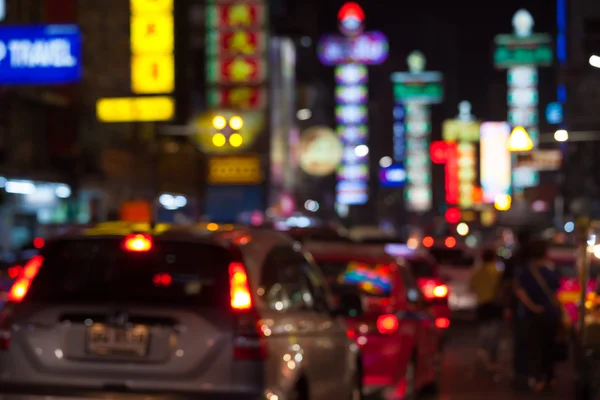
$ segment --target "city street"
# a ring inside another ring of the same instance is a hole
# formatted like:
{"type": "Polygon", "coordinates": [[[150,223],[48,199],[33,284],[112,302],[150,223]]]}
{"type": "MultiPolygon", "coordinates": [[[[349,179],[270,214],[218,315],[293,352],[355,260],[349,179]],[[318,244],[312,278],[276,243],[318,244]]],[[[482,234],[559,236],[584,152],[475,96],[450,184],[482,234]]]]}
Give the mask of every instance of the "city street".
{"type": "MultiPolygon", "coordinates": [[[[476,354],[476,329],[472,326],[460,326],[454,328],[445,353],[443,381],[440,394],[433,396],[422,396],[421,400],[523,400],[532,398],[565,400],[573,398],[573,377],[568,365],[561,365],[558,370],[560,380],[554,392],[535,395],[525,392],[518,392],[511,388],[511,383],[507,378],[497,381],[490,375],[476,368],[475,358],[476,354]]],[[[371,400],[380,400],[376,395],[371,400]]]]}

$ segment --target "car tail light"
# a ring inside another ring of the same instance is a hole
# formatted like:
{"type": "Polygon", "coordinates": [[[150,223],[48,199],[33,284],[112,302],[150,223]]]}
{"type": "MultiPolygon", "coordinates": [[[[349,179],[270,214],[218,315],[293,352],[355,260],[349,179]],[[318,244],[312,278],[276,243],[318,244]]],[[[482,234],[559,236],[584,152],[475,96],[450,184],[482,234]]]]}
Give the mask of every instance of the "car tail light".
{"type": "Polygon", "coordinates": [[[33,244],[36,249],[40,249],[44,247],[45,243],[45,240],[42,238],[38,237],[33,240],[33,244]]]}
{"type": "Polygon", "coordinates": [[[8,268],[8,277],[11,279],[16,279],[21,275],[23,268],[22,266],[16,265],[17,266],[12,266],[8,268]]]}
{"type": "Polygon", "coordinates": [[[446,329],[450,326],[450,322],[448,318],[436,318],[435,322],[435,326],[440,329],[446,329]]]}
{"type": "Polygon", "coordinates": [[[265,338],[266,335],[270,334],[268,327],[263,327],[258,314],[253,307],[251,292],[245,267],[242,263],[232,262],[229,266],[230,290],[230,301],[232,310],[236,313],[236,332],[234,342],[234,359],[239,360],[250,360],[265,359],[267,356],[267,348],[265,338]]]}
{"type": "Polygon", "coordinates": [[[173,280],[171,275],[167,273],[159,273],[153,276],[153,283],[155,286],[162,287],[166,287],[170,286],[173,280]]]}
{"type": "Polygon", "coordinates": [[[381,315],[378,319],[376,325],[377,325],[377,329],[380,334],[392,334],[396,332],[399,326],[399,322],[397,317],[392,314],[387,314],[385,315],[381,315]]]}
{"type": "Polygon", "coordinates": [[[152,239],[150,235],[142,234],[133,234],[125,237],[123,244],[123,249],[127,251],[134,252],[149,252],[152,248],[152,239]]]}
{"type": "Polygon", "coordinates": [[[19,303],[24,299],[28,292],[33,279],[37,276],[39,270],[43,263],[43,256],[35,256],[24,267],[20,275],[13,284],[8,294],[8,302],[19,303]]]}
{"type": "Polygon", "coordinates": [[[230,285],[231,307],[235,310],[250,310],[252,307],[252,303],[251,294],[248,282],[248,278],[243,263],[230,263],[229,268],[230,285]]]}
{"type": "Polygon", "coordinates": [[[422,290],[423,294],[427,300],[443,299],[448,297],[449,291],[448,287],[444,284],[440,284],[434,280],[420,279],[418,282],[419,286],[422,290]]]}

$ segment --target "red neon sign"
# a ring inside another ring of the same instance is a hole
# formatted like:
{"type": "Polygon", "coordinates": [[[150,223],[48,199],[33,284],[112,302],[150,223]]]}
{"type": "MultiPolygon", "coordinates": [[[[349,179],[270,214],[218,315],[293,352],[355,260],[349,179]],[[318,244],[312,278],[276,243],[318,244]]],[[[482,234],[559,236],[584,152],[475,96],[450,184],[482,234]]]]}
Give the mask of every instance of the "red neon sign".
{"type": "Polygon", "coordinates": [[[445,197],[447,204],[457,204],[459,196],[458,156],[458,151],[457,144],[452,142],[436,141],[431,143],[430,152],[431,159],[434,164],[445,164],[445,181],[446,197],[445,197]]]}

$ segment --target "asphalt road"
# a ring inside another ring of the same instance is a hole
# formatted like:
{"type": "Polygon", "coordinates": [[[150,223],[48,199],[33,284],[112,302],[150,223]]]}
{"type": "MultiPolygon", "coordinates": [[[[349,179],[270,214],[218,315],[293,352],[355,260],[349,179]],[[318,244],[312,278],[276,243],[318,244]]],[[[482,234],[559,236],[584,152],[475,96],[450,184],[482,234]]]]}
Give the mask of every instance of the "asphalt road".
{"type": "MultiPolygon", "coordinates": [[[[418,400],[527,400],[532,399],[565,400],[574,399],[574,384],[573,375],[570,365],[560,365],[557,370],[558,376],[557,386],[551,393],[535,394],[513,390],[508,372],[506,376],[495,377],[477,367],[476,358],[476,330],[471,325],[464,326],[453,327],[445,353],[443,367],[443,376],[440,394],[436,396],[421,396],[418,400]]],[[[507,358],[511,350],[505,342],[503,356],[503,360],[507,367],[511,361],[507,358]]]]}

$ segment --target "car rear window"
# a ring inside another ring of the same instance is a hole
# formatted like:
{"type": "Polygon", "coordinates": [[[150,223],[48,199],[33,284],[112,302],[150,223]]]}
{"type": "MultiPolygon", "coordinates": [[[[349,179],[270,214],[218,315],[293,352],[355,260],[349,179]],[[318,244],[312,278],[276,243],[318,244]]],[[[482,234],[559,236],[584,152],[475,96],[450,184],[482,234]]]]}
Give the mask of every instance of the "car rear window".
{"type": "Polygon", "coordinates": [[[190,306],[227,307],[229,302],[228,266],[230,260],[228,250],[208,244],[155,240],[151,251],[135,253],[122,250],[122,239],[85,239],[56,242],[44,252],[44,262],[27,295],[26,300],[45,302],[102,303],[131,303],[158,306],[190,306]]]}
{"type": "Polygon", "coordinates": [[[390,297],[392,285],[392,276],[390,264],[370,264],[357,261],[345,261],[341,262],[321,261],[319,264],[324,275],[334,293],[340,292],[349,286],[353,286],[363,295],[374,297],[390,297]]]}

